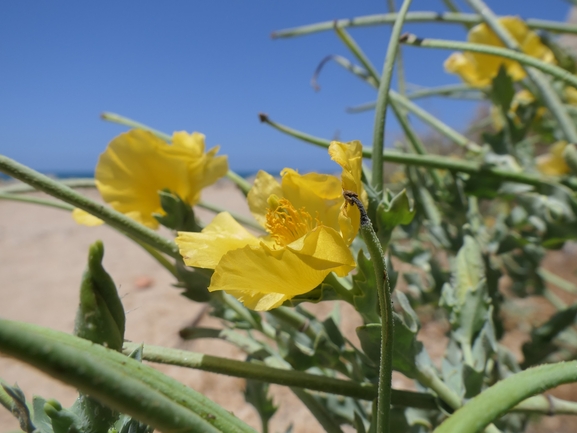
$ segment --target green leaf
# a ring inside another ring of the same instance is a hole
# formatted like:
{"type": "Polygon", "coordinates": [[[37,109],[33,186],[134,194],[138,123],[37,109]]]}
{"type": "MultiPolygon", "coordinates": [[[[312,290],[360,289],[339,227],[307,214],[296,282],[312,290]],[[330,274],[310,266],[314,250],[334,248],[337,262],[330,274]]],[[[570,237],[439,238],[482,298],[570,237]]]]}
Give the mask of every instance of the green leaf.
{"type": "Polygon", "coordinates": [[[38,396],[34,396],[32,404],[33,410],[33,420],[38,432],[45,433],[53,433],[52,421],[51,420],[44,410],[47,401],[43,398],[38,396]]]}
{"type": "Polygon", "coordinates": [[[198,232],[203,228],[198,224],[193,210],[191,206],[183,201],[178,195],[172,193],[167,189],[159,192],[159,195],[162,208],[165,212],[165,215],[157,214],[153,214],[154,218],[162,225],[170,229],[179,231],[198,232]]]}
{"type": "MultiPolygon", "coordinates": [[[[45,402],[43,410],[50,419],[54,433],[77,433],[84,432],[86,427],[88,432],[92,432],[92,426],[89,422],[82,426],[82,421],[90,421],[88,420],[83,420],[75,413],[64,408],[55,400],[50,399],[45,402]]],[[[99,432],[103,430],[95,430],[99,432]]]]}
{"type": "Polygon", "coordinates": [[[522,348],[524,356],[523,368],[527,368],[533,365],[543,362],[551,353],[555,352],[558,348],[553,341],[556,336],[568,327],[573,325],[577,316],[577,305],[574,305],[564,310],[560,311],[555,314],[544,324],[532,330],[531,335],[531,340],[523,344],[522,348]]]}
{"type": "Polygon", "coordinates": [[[182,295],[196,302],[207,302],[211,300],[211,294],[208,290],[208,286],[210,285],[211,276],[213,271],[208,269],[192,268],[186,266],[180,261],[176,261],[175,266],[176,272],[179,282],[173,286],[183,288],[182,295]]]}
{"type": "Polygon", "coordinates": [[[515,92],[512,78],[507,73],[505,67],[501,65],[497,74],[493,79],[491,89],[489,93],[489,96],[495,105],[499,107],[505,115],[509,111],[515,92]]]}
{"type": "Polygon", "coordinates": [[[104,251],[102,242],[98,241],[90,246],[87,269],[83,274],[80,291],[80,303],[76,317],[74,334],[80,337],[121,352],[124,335],[125,325],[124,310],[115,285],[112,279],[102,266],[104,251]]]}
{"type": "Polygon", "coordinates": [[[247,379],[244,394],[245,400],[255,408],[260,416],[264,431],[264,426],[267,426],[269,421],[276,412],[278,408],[274,404],[272,399],[268,397],[269,384],[261,381],[247,379]]]}
{"type": "MultiPolygon", "coordinates": [[[[396,226],[410,224],[416,213],[414,209],[405,189],[391,199],[383,201],[378,205],[376,213],[377,231],[377,235],[384,249],[388,245],[393,231],[396,226]]],[[[387,190],[384,195],[387,199],[390,195],[390,191],[387,190]]]]}
{"type": "Polygon", "coordinates": [[[464,238],[463,244],[456,257],[452,277],[451,286],[454,288],[456,297],[458,302],[463,303],[467,292],[476,291],[479,285],[485,278],[485,273],[484,264],[479,245],[473,237],[466,235],[464,238]]]}
{"type": "Polygon", "coordinates": [[[13,415],[19,420],[20,428],[27,433],[33,433],[36,428],[32,421],[32,418],[26,400],[25,396],[21,389],[17,385],[9,386],[1,382],[0,385],[12,400],[12,404],[10,409],[13,415]]]}
{"type": "Polygon", "coordinates": [[[353,298],[355,308],[361,315],[366,323],[380,323],[380,318],[378,312],[378,296],[376,292],[376,278],[372,263],[364,254],[362,250],[360,250],[357,259],[357,273],[352,276],[354,293],[353,298]]]}

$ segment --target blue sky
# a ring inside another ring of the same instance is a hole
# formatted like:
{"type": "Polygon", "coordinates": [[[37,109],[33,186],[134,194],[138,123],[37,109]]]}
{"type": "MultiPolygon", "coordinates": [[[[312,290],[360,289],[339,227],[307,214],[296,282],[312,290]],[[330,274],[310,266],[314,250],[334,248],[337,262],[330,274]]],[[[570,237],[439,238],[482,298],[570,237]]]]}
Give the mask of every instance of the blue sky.
{"type": "MultiPolygon", "coordinates": [[[[100,120],[99,114],[104,111],[119,113],[169,133],[176,130],[198,131],[206,134],[208,147],[220,144],[222,153],[228,154],[231,168],[238,171],[279,170],[286,166],[305,171],[338,169],[324,151],[283,135],[258,122],[258,112],[267,113],[272,120],[324,138],[357,139],[370,146],[374,113],[346,114],[345,108],[375,99],[374,90],[334,64],[328,64],[320,78],[321,92],[315,92],[309,84],[314,69],[327,54],[338,54],[351,57],[332,31],[293,39],[271,40],[271,31],[322,21],[385,12],[385,0],[340,1],[303,0],[121,1],[103,0],[96,2],[10,0],[2,3],[0,18],[0,119],[0,152],[38,170],[52,172],[92,170],[109,140],[127,128],[100,120]]],[[[408,82],[418,86],[434,86],[458,82],[457,77],[446,74],[441,65],[450,52],[405,47],[404,51],[408,82]]],[[[488,0],[488,4],[497,14],[518,14],[525,18],[565,20],[570,2],[559,0],[488,0]]],[[[435,99],[419,100],[419,104],[455,128],[463,130],[474,115],[476,104],[435,99]]],[[[380,70],[389,40],[390,26],[351,29],[350,32],[380,70]]],[[[416,24],[405,27],[420,36],[464,40],[467,34],[460,25],[416,24]]],[[[445,11],[442,0],[414,0],[410,10],[445,11]]],[[[387,139],[389,143],[401,133],[393,120],[387,122],[387,139]]],[[[470,11],[464,3],[457,1],[464,11],[470,11]]]]}

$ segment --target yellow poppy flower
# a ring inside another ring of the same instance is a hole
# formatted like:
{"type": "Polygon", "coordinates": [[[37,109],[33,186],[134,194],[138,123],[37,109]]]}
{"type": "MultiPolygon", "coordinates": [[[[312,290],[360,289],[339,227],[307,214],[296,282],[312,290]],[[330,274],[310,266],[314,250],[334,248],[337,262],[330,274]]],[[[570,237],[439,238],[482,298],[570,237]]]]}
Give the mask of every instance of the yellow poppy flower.
{"type": "MultiPolygon", "coordinates": [[[[505,67],[508,74],[516,81],[525,78],[525,72],[519,62],[497,56],[466,51],[462,53],[453,53],[445,62],[444,67],[447,72],[458,74],[461,79],[472,86],[479,87],[490,85],[492,80],[497,74],[501,65],[505,67]]],[[[555,63],[553,52],[541,42],[539,36],[534,32],[518,17],[503,17],[498,20],[518,43],[522,52],[548,63],[555,63]]],[[[490,45],[500,47],[505,47],[497,36],[484,22],[470,29],[468,36],[468,42],[490,45]]]]}
{"type": "Polygon", "coordinates": [[[287,300],[310,291],[320,284],[331,271],[345,277],[355,266],[355,261],[349,247],[359,229],[360,217],[357,207],[348,207],[342,196],[343,188],[355,191],[366,203],[366,195],[361,182],[362,145],[358,142],[342,143],[332,141],[328,153],[343,168],[341,179],[331,175],[312,173],[302,175],[291,169],[283,169],[280,183],[268,173],[260,171],[248,196],[249,207],[254,216],[268,232],[268,236],[256,237],[241,226],[226,212],[218,214],[210,224],[199,233],[180,232],[176,240],[186,264],[195,267],[214,269],[209,291],[223,290],[243,302],[247,307],[259,311],[266,311],[277,307],[287,300]]]}
{"type": "Polygon", "coordinates": [[[536,160],[537,169],[542,173],[546,175],[559,176],[571,172],[570,168],[563,157],[563,151],[567,145],[567,141],[559,141],[552,145],[550,152],[537,157],[536,160]]]}
{"type": "MultiPolygon", "coordinates": [[[[148,131],[135,129],[120,135],[112,140],[105,151],[100,157],[95,172],[96,185],[103,199],[116,210],[151,228],[157,228],[159,224],[153,216],[154,213],[165,214],[161,206],[158,192],[164,189],[168,189],[190,205],[196,204],[200,199],[201,189],[212,184],[228,172],[227,156],[216,156],[218,146],[205,153],[205,136],[199,133],[174,132],[171,146],[148,131]]],[[[74,220],[82,224],[95,226],[95,221],[86,217],[86,212],[78,210],[73,213],[74,220]]]]}

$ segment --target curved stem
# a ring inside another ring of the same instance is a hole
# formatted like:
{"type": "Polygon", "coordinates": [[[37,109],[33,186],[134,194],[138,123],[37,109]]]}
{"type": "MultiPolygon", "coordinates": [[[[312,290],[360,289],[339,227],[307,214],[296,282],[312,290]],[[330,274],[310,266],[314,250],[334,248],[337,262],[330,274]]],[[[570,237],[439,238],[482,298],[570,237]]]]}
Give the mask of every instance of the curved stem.
{"type": "Polygon", "coordinates": [[[524,400],[538,393],[565,383],[577,382],[577,360],[562,363],[549,364],[531,368],[508,377],[482,392],[471,400],[442,423],[434,432],[439,433],[472,433],[480,431],[493,421],[506,413],[524,400]]]}
{"type": "Polygon", "coordinates": [[[390,285],[385,260],[380,241],[378,239],[362,203],[356,194],[346,190],[343,194],[346,201],[350,206],[355,205],[359,209],[361,216],[360,232],[370,254],[376,277],[376,290],[378,294],[381,320],[381,344],[379,374],[377,404],[377,432],[390,432],[390,412],[392,380],[393,326],[393,317],[390,285]]]}
{"type": "Polygon", "coordinates": [[[492,55],[517,61],[522,64],[536,68],[577,88],[577,77],[566,70],[555,65],[544,62],[536,58],[515,50],[490,45],[458,41],[426,38],[422,39],[414,35],[404,35],[401,39],[401,43],[408,45],[419,47],[473,52],[492,55]]]}
{"type": "MultiPolygon", "coordinates": [[[[551,180],[538,175],[520,172],[514,172],[491,167],[486,167],[479,163],[472,161],[448,158],[444,156],[430,155],[418,155],[384,150],[383,155],[383,161],[402,164],[443,169],[470,174],[480,174],[514,182],[537,186],[549,186],[554,185],[558,187],[562,187],[561,185],[551,180]]],[[[306,142],[325,148],[329,147],[331,141],[321,138],[312,136],[272,121],[265,115],[261,115],[261,120],[280,131],[306,142]]],[[[372,149],[363,148],[363,158],[371,158],[372,154],[372,149]]]]}
{"type": "Polygon", "coordinates": [[[0,155],[0,171],[1,171],[63,201],[88,212],[103,220],[111,226],[136,238],[175,258],[180,258],[177,245],[171,240],[165,238],[148,228],[136,222],[123,214],[113,210],[78,193],[72,189],[5,156],[0,155]]]}
{"type": "MultiPolygon", "coordinates": [[[[280,30],[272,33],[272,39],[301,36],[333,29],[335,25],[342,28],[351,27],[361,27],[394,24],[398,14],[394,13],[361,16],[350,19],[341,19],[323,22],[287,29],[280,30]]],[[[484,21],[479,14],[446,12],[442,13],[430,11],[419,11],[417,12],[408,12],[404,21],[408,23],[421,22],[462,24],[475,25],[484,21]]],[[[569,23],[562,23],[554,21],[535,19],[526,19],[526,24],[532,29],[540,29],[549,31],[555,33],[562,33],[577,34],[577,26],[569,23]]]]}
{"type": "Polygon", "coordinates": [[[72,211],[75,207],[68,204],[53,200],[44,199],[36,197],[24,196],[24,195],[1,193],[0,191],[0,200],[4,200],[17,201],[51,207],[63,210],[72,211]]]}
{"type": "Polygon", "coordinates": [[[382,195],[383,183],[383,154],[385,135],[386,114],[388,105],[389,91],[392,78],[394,65],[397,55],[399,44],[399,39],[406,14],[410,5],[412,0],[404,0],[392,30],[378,90],[377,102],[375,109],[375,117],[373,134],[372,185],[380,197],[382,195]]]}

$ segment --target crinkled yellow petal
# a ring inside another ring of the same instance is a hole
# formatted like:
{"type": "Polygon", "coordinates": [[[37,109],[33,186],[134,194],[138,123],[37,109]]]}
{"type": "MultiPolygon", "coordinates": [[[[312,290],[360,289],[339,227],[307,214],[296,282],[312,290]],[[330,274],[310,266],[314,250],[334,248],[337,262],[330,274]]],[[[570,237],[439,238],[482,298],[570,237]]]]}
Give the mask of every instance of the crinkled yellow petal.
{"type": "MultiPolygon", "coordinates": [[[[356,193],[366,207],[368,204],[368,197],[362,185],[361,177],[362,173],[362,144],[358,141],[354,141],[347,143],[332,141],[329,147],[329,153],[332,159],[342,167],[342,188],[356,193]]],[[[344,200],[339,217],[339,224],[342,235],[349,246],[358,232],[360,225],[360,212],[356,206],[350,206],[344,200]]]]}
{"type": "Polygon", "coordinates": [[[304,208],[313,218],[317,219],[323,224],[333,228],[338,229],[338,217],[341,206],[343,202],[341,181],[337,177],[325,174],[313,173],[302,175],[291,169],[286,168],[281,172],[282,178],[281,184],[283,197],[289,200],[295,209],[299,209],[304,208]]]}
{"type": "Polygon", "coordinates": [[[274,252],[266,248],[256,248],[247,246],[243,248],[231,251],[224,255],[216,268],[211,280],[210,291],[223,290],[235,297],[247,307],[257,311],[266,311],[279,306],[286,300],[290,299],[297,295],[309,292],[322,282],[329,272],[324,270],[320,271],[312,268],[297,255],[290,250],[284,249],[274,252]]]}
{"type": "Polygon", "coordinates": [[[456,74],[460,76],[460,78],[468,84],[475,87],[481,87],[489,84],[491,82],[487,78],[481,79],[478,74],[475,61],[470,56],[464,55],[470,53],[452,53],[446,60],[444,63],[444,68],[447,72],[456,74]]]}
{"type": "Polygon", "coordinates": [[[93,215],[79,208],[75,208],[72,212],[72,216],[75,221],[79,224],[87,226],[98,226],[104,224],[104,221],[93,215]]]}
{"type": "Polygon", "coordinates": [[[283,196],[282,189],[278,181],[271,175],[264,171],[260,170],[257,174],[252,187],[247,196],[248,205],[251,212],[257,221],[264,227],[266,223],[266,216],[268,209],[268,198],[273,194],[277,195],[279,198],[283,196]]]}
{"type": "Polygon", "coordinates": [[[222,212],[217,215],[208,226],[207,226],[199,233],[183,232],[179,232],[175,241],[179,247],[180,253],[183,257],[185,263],[190,266],[213,269],[217,266],[222,257],[229,251],[242,248],[248,245],[259,245],[259,239],[249,232],[242,226],[227,212],[222,212]]]}
{"type": "Polygon", "coordinates": [[[308,265],[317,270],[329,270],[337,272],[341,276],[346,276],[356,265],[353,255],[339,232],[329,227],[320,226],[286,247],[297,255],[308,265]]]}
{"type": "MultiPolygon", "coordinates": [[[[498,56],[469,52],[452,54],[445,63],[445,69],[449,72],[458,74],[464,81],[473,86],[479,87],[491,84],[492,79],[496,76],[501,65],[505,67],[508,74],[516,81],[524,78],[526,74],[522,67],[518,62],[498,56]]],[[[527,25],[518,17],[503,17],[498,20],[517,42],[522,52],[548,63],[554,63],[555,59],[551,50],[542,43],[538,35],[529,29],[527,25]]],[[[505,46],[493,31],[484,22],[473,27],[468,34],[468,42],[503,47],[505,46]]]]}
{"type": "Polygon", "coordinates": [[[192,205],[199,201],[201,189],[224,175],[228,169],[226,156],[215,157],[213,153],[204,154],[204,136],[198,133],[188,134],[181,132],[174,134],[175,144],[170,145],[148,131],[132,130],[113,139],[105,151],[100,157],[95,174],[97,187],[105,201],[118,211],[130,216],[148,227],[157,228],[159,223],[152,217],[153,213],[164,214],[157,191],[167,189],[176,194],[186,202],[192,205]]]}

